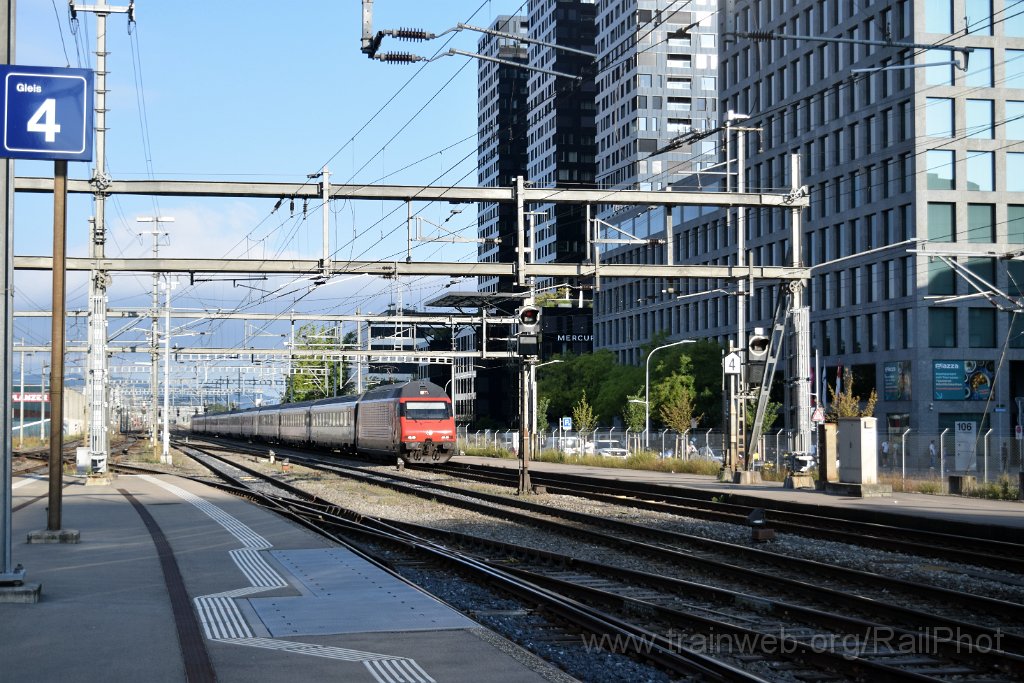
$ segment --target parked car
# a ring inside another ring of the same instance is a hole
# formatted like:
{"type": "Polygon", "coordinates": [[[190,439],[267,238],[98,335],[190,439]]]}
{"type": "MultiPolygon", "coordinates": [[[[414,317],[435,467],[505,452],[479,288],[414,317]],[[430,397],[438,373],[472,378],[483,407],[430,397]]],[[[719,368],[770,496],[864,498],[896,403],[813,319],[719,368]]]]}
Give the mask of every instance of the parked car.
{"type": "Polygon", "coordinates": [[[593,452],[597,455],[613,457],[619,457],[624,458],[628,456],[628,450],[622,447],[618,441],[612,440],[597,440],[593,442],[593,452]]]}

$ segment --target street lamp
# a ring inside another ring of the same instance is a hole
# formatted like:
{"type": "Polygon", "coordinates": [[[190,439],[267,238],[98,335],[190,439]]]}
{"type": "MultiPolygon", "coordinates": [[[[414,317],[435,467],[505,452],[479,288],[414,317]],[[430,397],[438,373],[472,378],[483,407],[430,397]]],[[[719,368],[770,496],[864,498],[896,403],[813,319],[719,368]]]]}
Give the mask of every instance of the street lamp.
{"type": "Polygon", "coordinates": [[[644,402],[645,408],[645,419],[644,448],[649,450],[650,409],[649,396],[649,368],[651,356],[657,351],[663,349],[679,345],[691,343],[695,343],[694,339],[685,339],[656,347],[650,351],[647,357],[645,365],[645,398],[644,402]]]}

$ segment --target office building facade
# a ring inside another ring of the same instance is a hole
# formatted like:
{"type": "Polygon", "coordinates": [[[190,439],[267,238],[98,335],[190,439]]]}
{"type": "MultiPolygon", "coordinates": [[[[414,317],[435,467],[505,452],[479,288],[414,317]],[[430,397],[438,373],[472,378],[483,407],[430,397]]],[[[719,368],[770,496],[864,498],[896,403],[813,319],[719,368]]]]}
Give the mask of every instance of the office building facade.
{"type": "MultiPolygon", "coordinates": [[[[808,186],[811,204],[802,216],[802,259],[812,270],[806,301],[811,309],[811,349],[816,349],[825,379],[834,388],[840,370],[853,369],[857,395],[877,391],[879,430],[891,439],[911,433],[939,436],[967,429],[1006,438],[1021,424],[1024,398],[1024,315],[1019,314],[1024,286],[1024,262],[1004,257],[1024,250],[1024,148],[1017,150],[1024,138],[1024,19],[1010,1],[930,0],[852,4],[835,0],[780,3],[744,0],[724,3],[718,17],[721,34],[741,34],[721,44],[720,109],[750,116],[743,124],[758,131],[744,135],[743,180],[748,191],[781,191],[792,186],[792,155],[800,157],[797,184],[808,186]],[[741,35],[751,32],[800,35],[801,39],[752,40],[741,35]],[[899,44],[934,45],[928,50],[899,44]],[[856,42],[829,42],[831,36],[856,42]]],[[[742,221],[721,211],[702,216],[679,215],[677,254],[682,263],[736,263],[736,224],[744,233],[746,263],[777,266],[790,264],[789,222],[783,210],[749,211],[742,221]]],[[[726,340],[736,327],[735,283],[690,281],[669,299],[652,301],[648,316],[634,320],[629,340],[614,335],[618,310],[598,307],[597,343],[624,350],[668,325],[688,335],[726,340]]],[[[769,325],[779,292],[774,284],[756,283],[743,311],[749,327],[769,325]]]]}

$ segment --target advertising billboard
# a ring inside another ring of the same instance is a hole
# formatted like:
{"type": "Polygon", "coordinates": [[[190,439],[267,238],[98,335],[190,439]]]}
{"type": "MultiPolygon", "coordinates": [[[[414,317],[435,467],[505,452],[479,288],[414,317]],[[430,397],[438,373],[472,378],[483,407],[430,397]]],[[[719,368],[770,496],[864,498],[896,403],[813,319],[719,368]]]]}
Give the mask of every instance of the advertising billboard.
{"type": "Polygon", "coordinates": [[[960,400],[984,401],[989,399],[994,377],[994,362],[990,360],[938,360],[933,362],[933,401],[960,400]]]}

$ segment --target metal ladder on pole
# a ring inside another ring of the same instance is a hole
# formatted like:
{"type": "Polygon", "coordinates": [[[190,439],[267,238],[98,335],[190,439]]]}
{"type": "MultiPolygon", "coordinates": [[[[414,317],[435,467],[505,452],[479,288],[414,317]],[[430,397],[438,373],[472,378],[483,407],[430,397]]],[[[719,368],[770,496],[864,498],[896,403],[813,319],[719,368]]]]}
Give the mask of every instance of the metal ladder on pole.
{"type": "MultiPolygon", "coordinates": [[[[773,324],[769,337],[769,343],[765,361],[765,369],[762,383],[758,392],[753,423],[744,438],[744,443],[756,443],[761,431],[768,403],[774,376],[783,344],[786,322],[789,317],[794,301],[794,291],[788,284],[782,284],[780,288],[773,324]]],[[[752,466],[752,458],[746,458],[743,468],[749,470],[752,466]]]]}

